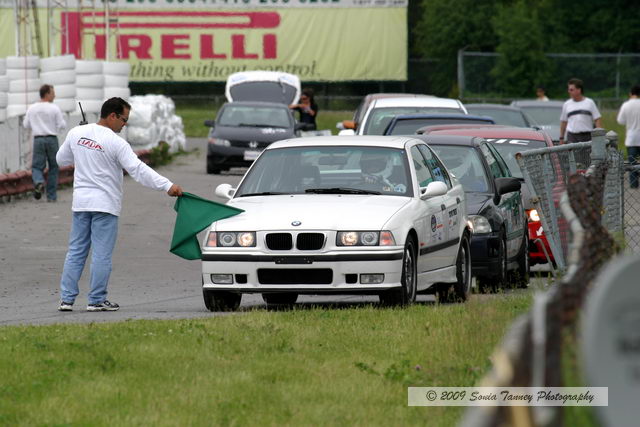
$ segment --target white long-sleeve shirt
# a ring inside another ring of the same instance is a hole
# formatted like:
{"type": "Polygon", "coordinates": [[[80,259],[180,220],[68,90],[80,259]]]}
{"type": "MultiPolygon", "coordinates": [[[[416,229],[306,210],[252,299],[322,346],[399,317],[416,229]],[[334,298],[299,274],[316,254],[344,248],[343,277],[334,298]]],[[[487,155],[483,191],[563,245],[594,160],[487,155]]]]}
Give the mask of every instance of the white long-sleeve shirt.
{"type": "Polygon", "coordinates": [[[129,144],[109,128],[95,123],[76,127],[70,130],[56,157],[59,166],[75,165],[74,178],[74,187],[72,208],[73,212],[84,211],[94,211],[105,212],[118,216],[121,211],[123,192],[123,169],[127,171],[132,178],[139,183],[153,189],[168,191],[173,184],[166,178],[160,175],[141,161],[136,155],[129,144]]]}
{"type": "Polygon", "coordinates": [[[33,104],[28,108],[23,121],[23,126],[28,129],[31,129],[33,136],[42,136],[55,135],[60,131],[65,129],[67,125],[63,117],[60,107],[51,102],[38,102],[33,104]]]}

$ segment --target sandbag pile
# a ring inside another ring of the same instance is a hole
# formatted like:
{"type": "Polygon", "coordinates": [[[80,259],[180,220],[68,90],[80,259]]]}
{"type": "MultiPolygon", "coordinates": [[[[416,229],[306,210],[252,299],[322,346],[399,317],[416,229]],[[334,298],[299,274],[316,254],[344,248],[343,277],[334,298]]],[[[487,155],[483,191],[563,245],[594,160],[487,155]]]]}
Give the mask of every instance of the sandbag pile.
{"type": "Polygon", "coordinates": [[[39,66],[40,58],[37,56],[10,56],[6,58],[6,75],[8,79],[8,88],[6,114],[8,118],[24,115],[29,105],[40,100],[39,89],[42,84],[39,74],[39,66]]]}
{"type": "MultiPolygon", "coordinates": [[[[64,112],[73,112],[76,108],[76,103],[75,99],[76,95],[76,60],[74,55],[65,55],[44,58],[40,59],[40,79],[43,84],[48,84],[54,86],[56,96],[54,102],[64,112]]],[[[30,103],[36,102],[40,99],[38,94],[38,99],[30,103]]]]}
{"type": "Polygon", "coordinates": [[[104,100],[114,97],[119,97],[127,101],[131,95],[129,87],[128,88],[129,82],[130,64],[126,62],[103,62],[104,86],[104,100]]]}
{"type": "Polygon", "coordinates": [[[7,110],[8,100],[9,80],[6,74],[6,59],[0,59],[0,122],[6,121],[7,117],[7,110]]]}
{"type": "Polygon", "coordinates": [[[129,101],[132,107],[127,125],[127,139],[135,150],[154,148],[159,142],[163,141],[169,144],[171,153],[186,148],[186,139],[184,133],[182,119],[175,115],[175,105],[172,99],[161,95],[130,96],[129,101]]]}

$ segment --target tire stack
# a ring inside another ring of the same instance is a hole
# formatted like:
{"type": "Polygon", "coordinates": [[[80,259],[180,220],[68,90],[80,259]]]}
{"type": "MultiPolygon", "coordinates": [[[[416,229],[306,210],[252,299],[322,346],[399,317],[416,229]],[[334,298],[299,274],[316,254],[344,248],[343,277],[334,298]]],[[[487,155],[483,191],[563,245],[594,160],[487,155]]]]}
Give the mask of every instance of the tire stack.
{"type": "MultiPolygon", "coordinates": [[[[76,100],[82,103],[82,108],[85,113],[99,113],[104,99],[104,89],[103,62],[92,60],[76,60],[76,100]]],[[[76,101],[76,112],[80,113],[79,108],[76,101]]]]}
{"type": "Polygon", "coordinates": [[[58,105],[64,113],[69,113],[75,111],[76,107],[75,99],[76,95],[76,60],[74,55],[64,55],[45,58],[40,59],[40,78],[43,84],[48,84],[54,86],[56,96],[54,100],[54,104],[58,105]]]}
{"type": "Polygon", "coordinates": [[[127,127],[127,139],[136,150],[153,148],[160,142],[166,142],[170,148],[170,152],[175,152],[181,149],[185,149],[186,141],[181,117],[175,115],[175,105],[172,99],[161,95],[144,95],[142,96],[132,96],[129,101],[132,106],[127,127]]]}
{"type": "Polygon", "coordinates": [[[39,89],[42,83],[39,77],[39,64],[40,58],[37,56],[11,56],[6,58],[6,75],[8,79],[8,91],[6,113],[7,118],[20,116],[25,114],[29,105],[40,100],[39,89]]]}
{"type": "Polygon", "coordinates": [[[6,75],[6,59],[0,59],[0,122],[6,121],[7,115],[8,96],[9,86],[9,81],[6,75]]]}
{"type": "Polygon", "coordinates": [[[119,97],[127,101],[131,95],[129,87],[129,82],[130,64],[126,62],[103,62],[104,86],[104,92],[103,101],[115,97],[119,97]]]}

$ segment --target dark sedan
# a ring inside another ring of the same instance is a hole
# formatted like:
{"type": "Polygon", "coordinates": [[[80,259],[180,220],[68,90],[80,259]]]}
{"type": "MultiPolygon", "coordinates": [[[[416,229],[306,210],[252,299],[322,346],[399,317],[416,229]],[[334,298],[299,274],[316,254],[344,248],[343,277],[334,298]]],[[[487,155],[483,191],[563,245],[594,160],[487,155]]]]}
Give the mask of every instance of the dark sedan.
{"type": "Polygon", "coordinates": [[[258,102],[245,101],[247,102],[230,102],[223,105],[217,115],[215,121],[207,120],[204,125],[211,127],[208,138],[207,161],[207,173],[215,174],[233,167],[248,167],[268,145],[276,141],[295,137],[300,125],[295,123],[294,117],[287,105],[278,103],[258,102]]]}
{"type": "Polygon", "coordinates": [[[482,115],[492,117],[496,124],[520,127],[537,127],[538,125],[536,121],[532,119],[529,115],[517,107],[500,104],[480,103],[475,104],[464,104],[469,114],[482,115]]]}
{"type": "Polygon", "coordinates": [[[448,124],[473,124],[477,125],[494,124],[495,122],[491,117],[459,114],[437,114],[411,114],[395,116],[384,131],[383,135],[410,135],[414,134],[420,129],[426,126],[448,124]]]}
{"type": "Polygon", "coordinates": [[[521,182],[512,176],[504,160],[492,145],[482,138],[466,136],[439,136],[426,134],[416,136],[428,144],[437,154],[446,166],[463,185],[467,198],[467,212],[473,227],[471,242],[472,269],[481,291],[494,290],[509,284],[509,272],[514,272],[519,285],[525,285],[528,281],[529,270],[527,221],[520,192],[521,182]]]}

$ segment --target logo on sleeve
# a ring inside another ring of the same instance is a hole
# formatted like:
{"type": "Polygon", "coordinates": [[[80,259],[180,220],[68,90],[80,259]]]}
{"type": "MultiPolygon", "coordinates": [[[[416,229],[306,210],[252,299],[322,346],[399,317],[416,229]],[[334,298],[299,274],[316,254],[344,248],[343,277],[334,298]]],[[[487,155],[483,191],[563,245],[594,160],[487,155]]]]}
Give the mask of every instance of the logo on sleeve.
{"type": "Polygon", "coordinates": [[[78,140],[77,144],[86,148],[99,151],[104,151],[101,145],[95,141],[88,138],[83,137],[78,140]]]}

